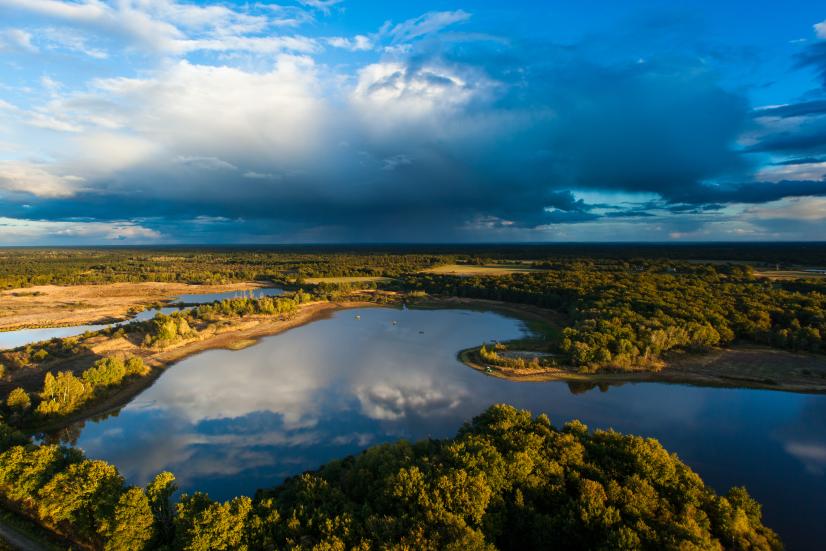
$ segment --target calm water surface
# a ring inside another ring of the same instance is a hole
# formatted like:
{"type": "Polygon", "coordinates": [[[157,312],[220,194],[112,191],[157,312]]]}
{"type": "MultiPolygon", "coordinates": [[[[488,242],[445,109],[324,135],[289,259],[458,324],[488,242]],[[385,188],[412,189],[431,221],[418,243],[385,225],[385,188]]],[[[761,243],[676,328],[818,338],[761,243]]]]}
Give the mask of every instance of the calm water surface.
{"type": "MultiPolygon", "coordinates": [[[[88,331],[97,331],[105,328],[132,322],[152,319],[159,311],[168,314],[180,309],[176,307],[165,307],[160,309],[145,310],[126,321],[110,324],[94,324],[52,328],[23,329],[14,331],[0,332],[0,349],[10,349],[55,338],[62,338],[80,335],[88,331]]],[[[283,290],[279,288],[261,288],[245,291],[231,291],[215,293],[195,294],[183,294],[172,301],[191,305],[209,303],[230,298],[243,297],[260,298],[264,296],[276,296],[282,294],[283,290]]]]}
{"type": "Polygon", "coordinates": [[[603,390],[572,389],[565,383],[516,383],[493,378],[467,368],[456,360],[456,351],[488,340],[516,338],[525,330],[520,322],[492,313],[457,310],[419,310],[363,309],[338,312],[333,316],[262,340],[258,345],[239,351],[210,350],[177,363],[115,416],[74,427],[74,438],[89,456],[114,462],[131,483],[144,484],[160,470],[173,470],[185,492],[200,489],[222,499],[279,483],[282,479],[381,442],[452,436],[462,423],[497,401],[548,414],[556,425],[576,417],[593,428],[610,428],[657,438],[721,492],[733,485],[745,485],[763,504],[767,524],[778,530],[791,549],[816,549],[826,536],[823,519],[826,514],[826,397],[764,391],[702,388],[676,385],[630,384],[603,390]]]}

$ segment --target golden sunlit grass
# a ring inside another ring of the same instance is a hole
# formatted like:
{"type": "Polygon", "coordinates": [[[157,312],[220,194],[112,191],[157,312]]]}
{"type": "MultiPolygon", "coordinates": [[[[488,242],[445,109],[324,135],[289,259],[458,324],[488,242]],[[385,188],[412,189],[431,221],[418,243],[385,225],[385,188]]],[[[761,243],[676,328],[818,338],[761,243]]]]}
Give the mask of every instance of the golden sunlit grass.
{"type": "Polygon", "coordinates": [[[376,276],[352,276],[348,277],[321,277],[305,278],[304,281],[311,284],[326,283],[343,283],[366,282],[386,282],[391,281],[391,278],[376,276]]]}
{"type": "Polygon", "coordinates": [[[481,275],[506,275],[514,273],[520,273],[539,272],[544,270],[538,268],[534,268],[523,264],[501,264],[479,265],[455,264],[448,264],[422,270],[421,272],[448,275],[472,276],[481,275]]]}

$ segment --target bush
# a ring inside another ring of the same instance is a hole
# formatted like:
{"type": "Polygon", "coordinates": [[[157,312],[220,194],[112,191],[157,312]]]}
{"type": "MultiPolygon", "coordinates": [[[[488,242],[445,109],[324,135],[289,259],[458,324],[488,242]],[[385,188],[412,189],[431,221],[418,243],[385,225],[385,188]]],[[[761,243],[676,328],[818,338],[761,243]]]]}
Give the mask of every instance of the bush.
{"type": "Polygon", "coordinates": [[[18,387],[11,391],[8,396],[6,402],[7,407],[11,410],[20,413],[24,412],[30,408],[31,404],[31,400],[27,392],[23,389],[18,387]]]}

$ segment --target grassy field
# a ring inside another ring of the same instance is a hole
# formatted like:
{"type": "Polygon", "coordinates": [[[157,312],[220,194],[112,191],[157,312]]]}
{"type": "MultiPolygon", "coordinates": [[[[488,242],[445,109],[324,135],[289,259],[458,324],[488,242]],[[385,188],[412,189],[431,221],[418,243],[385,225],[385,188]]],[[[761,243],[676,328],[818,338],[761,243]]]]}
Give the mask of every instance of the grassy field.
{"type": "Polygon", "coordinates": [[[443,265],[423,270],[422,273],[431,273],[447,275],[471,276],[486,275],[505,275],[515,273],[539,272],[544,270],[538,268],[534,268],[529,265],[513,263],[515,264],[495,264],[483,265],[451,264],[443,265]]]}
{"type": "Polygon", "coordinates": [[[141,310],[149,304],[170,300],[183,294],[193,294],[248,290],[263,286],[257,283],[246,283],[222,285],[192,285],[177,283],[113,283],[115,284],[62,286],[47,285],[0,292],[0,330],[23,328],[52,327],[78,325],[125,318],[131,309],[141,310]]]}
{"type": "Polygon", "coordinates": [[[391,281],[391,278],[376,276],[354,276],[350,277],[322,277],[306,278],[303,280],[310,284],[327,283],[343,283],[366,282],[386,282],[391,281]]]}

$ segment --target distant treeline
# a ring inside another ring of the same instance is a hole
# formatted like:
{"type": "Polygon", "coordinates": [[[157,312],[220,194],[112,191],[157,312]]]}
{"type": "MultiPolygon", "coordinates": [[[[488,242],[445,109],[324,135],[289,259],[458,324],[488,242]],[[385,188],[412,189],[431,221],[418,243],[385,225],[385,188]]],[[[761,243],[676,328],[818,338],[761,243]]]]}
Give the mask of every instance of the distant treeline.
{"type": "Polygon", "coordinates": [[[526,260],[539,262],[577,259],[657,259],[715,261],[745,261],[765,264],[826,267],[826,243],[779,243],[655,244],[634,243],[630,244],[518,244],[496,245],[373,245],[238,247],[64,248],[0,248],[0,290],[46,284],[71,284],[151,281],[214,284],[242,281],[267,280],[282,281],[305,277],[377,276],[394,277],[436,265],[460,262],[476,264],[526,260]]]}
{"type": "Polygon", "coordinates": [[[779,537],[762,523],[761,506],[742,488],[733,488],[724,496],[717,495],[698,475],[654,440],[607,431],[591,432],[576,420],[556,429],[545,415],[534,416],[499,404],[464,426],[453,439],[383,444],[287,480],[276,488],[258,491],[254,498],[240,497],[221,503],[202,493],[185,494],[174,504],[175,476],[164,471],[145,487],[128,486],[115,467],[103,461],[85,459],[80,451],[51,445],[34,445],[0,424],[0,497],[20,513],[85,548],[116,551],[167,550],[198,551],[292,549],[311,550],[378,549],[455,550],[608,549],[698,549],[773,550],[782,548],[779,537]]]}
{"type": "Polygon", "coordinates": [[[220,284],[232,282],[264,280],[279,281],[292,281],[306,277],[379,276],[394,277],[402,273],[412,272],[431,266],[452,261],[452,256],[442,257],[426,254],[346,253],[288,253],[251,250],[194,250],[180,249],[164,250],[103,248],[97,249],[0,249],[0,290],[47,284],[65,285],[128,282],[172,282],[202,284],[220,284]]]}

